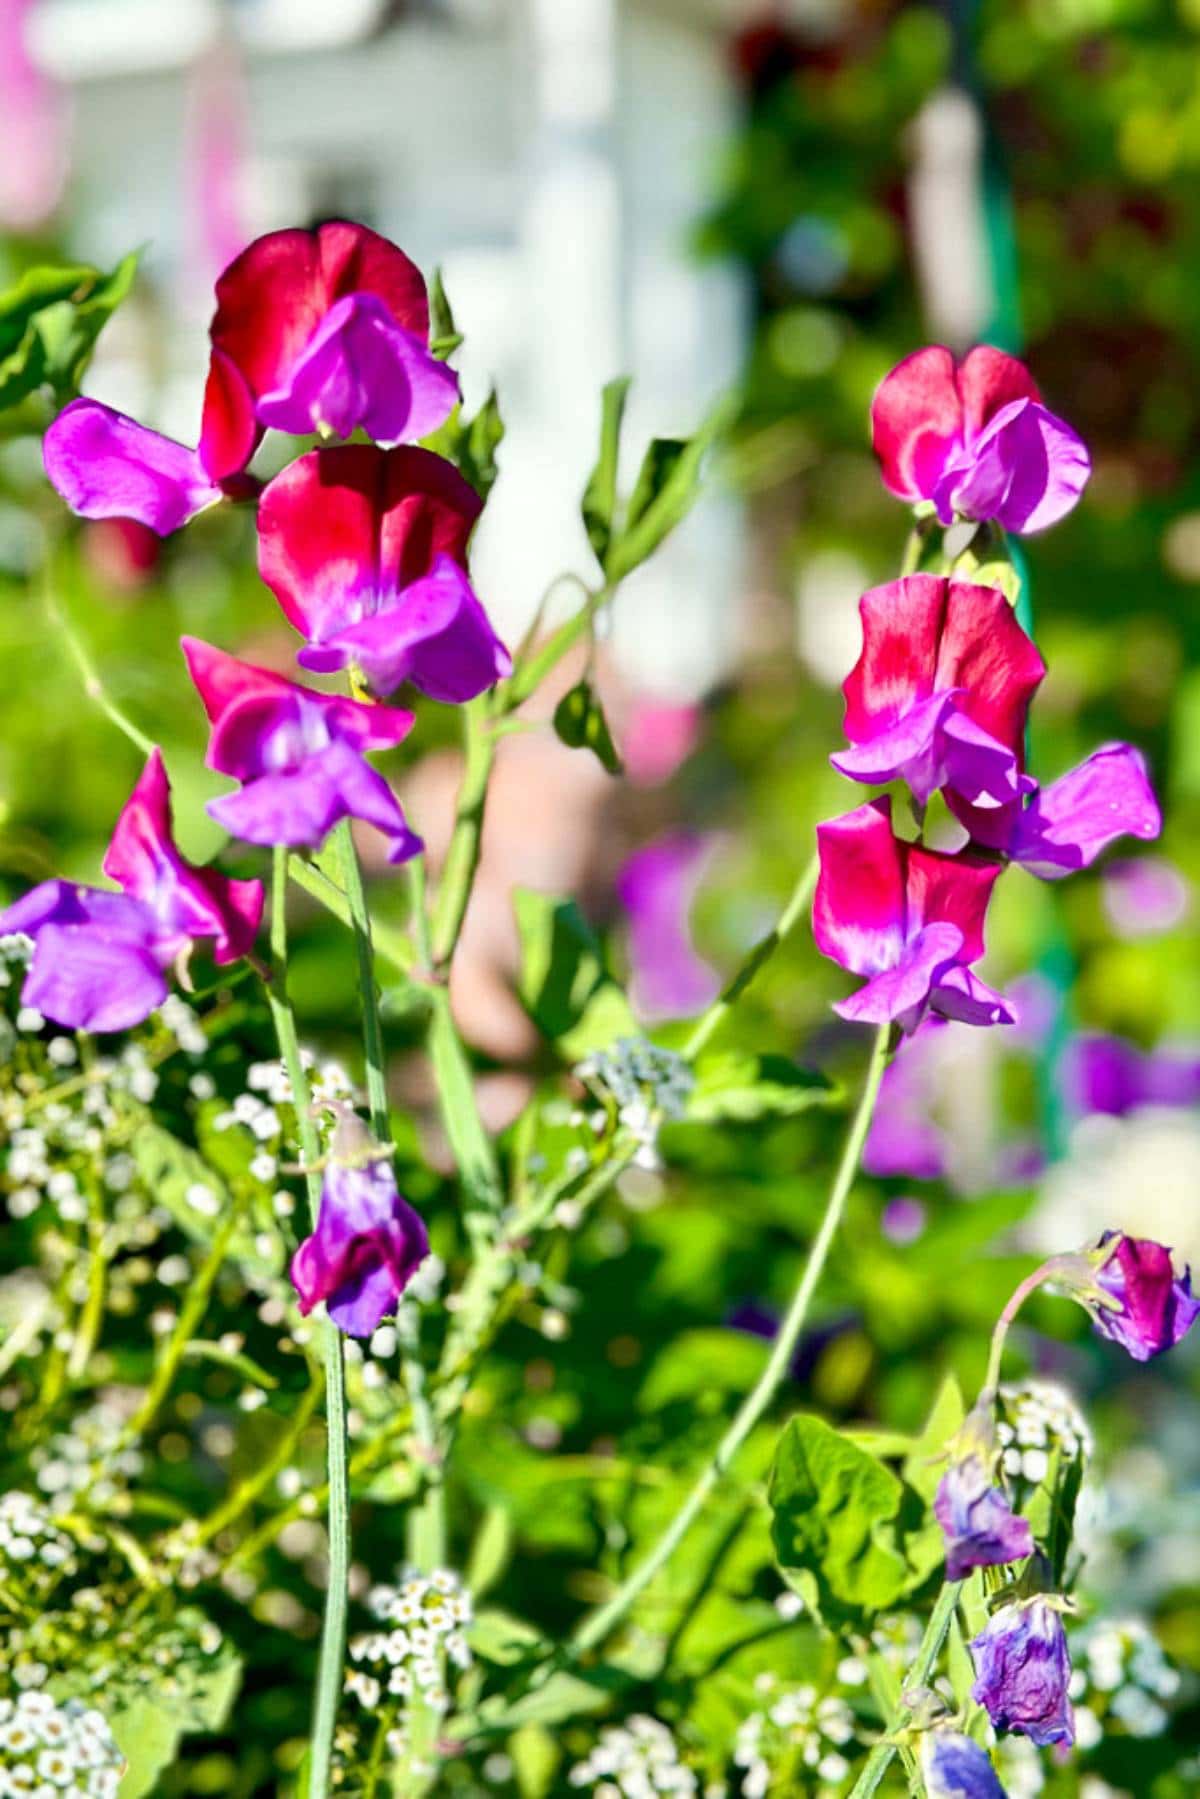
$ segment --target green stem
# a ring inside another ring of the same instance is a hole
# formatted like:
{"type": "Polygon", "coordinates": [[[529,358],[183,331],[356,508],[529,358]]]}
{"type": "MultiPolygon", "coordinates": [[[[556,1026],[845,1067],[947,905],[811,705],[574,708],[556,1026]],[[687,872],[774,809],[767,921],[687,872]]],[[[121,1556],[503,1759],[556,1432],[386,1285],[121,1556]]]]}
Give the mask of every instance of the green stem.
{"type": "Polygon", "coordinates": [[[230,1242],[240,1222],[241,1209],[236,1205],[227,1213],[215,1235],[203,1262],[188,1286],[187,1298],[156,1368],[145,1397],[125,1428],[124,1438],[132,1443],[144,1435],[156,1417],[169,1392],[188,1345],[202,1322],[214,1284],[225,1259],[230,1242]]]}
{"type": "Polygon", "coordinates": [[[681,1050],[686,1059],[694,1061],[711,1040],[741,996],[753,982],[764,965],[787,938],[811,905],[819,873],[819,860],[815,853],[803,868],[779,921],[769,934],[757,944],[732,980],[698,1021],[681,1050]]]}
{"type": "Polygon", "coordinates": [[[465,764],[457,802],[455,823],[439,887],[432,925],[432,955],[434,971],[447,968],[458,942],[478,867],[488,784],[495,757],[495,742],[491,732],[488,697],[482,696],[463,708],[465,764]]]}
{"type": "MultiPolygon", "coordinates": [[[[928,1685],[939,1657],[955,1611],[962,1582],[945,1582],[932,1612],[911,1671],[903,1684],[903,1692],[928,1685]]],[[[873,1748],[849,1799],[866,1799],[878,1789],[899,1746],[894,1738],[911,1723],[911,1712],[904,1706],[890,1722],[888,1736],[873,1748]]]]}
{"type": "MultiPolygon", "coordinates": [[[[326,1388],[329,1574],[314,1700],[307,1799],[327,1799],[330,1790],[333,1741],[343,1681],[350,1551],[345,1375],[342,1340],[335,1326],[327,1319],[324,1329],[324,1363],[326,1388]]],[[[272,975],[267,992],[281,1055],[290,1081],[313,1226],[320,1207],[321,1183],[316,1167],[320,1147],[287,984],[287,936],[286,907],[288,856],[285,847],[273,850],[271,937],[272,975]]]]}
{"type": "Polygon", "coordinates": [[[1001,1314],[993,1331],[983,1389],[980,1394],[979,1404],[987,1404],[993,1401],[998,1387],[1004,1348],[1009,1330],[1025,1302],[1038,1288],[1061,1272],[1060,1258],[1052,1258],[1039,1267],[1017,1286],[1001,1314]]]}
{"type": "Polygon", "coordinates": [[[845,1210],[890,1054],[891,1025],[882,1025],[877,1032],[860,1100],[840,1159],[818,1233],[762,1375],[737,1412],[713,1456],[663,1536],[605,1604],[583,1620],[570,1638],[570,1646],[577,1655],[600,1645],[622,1619],[643,1590],[672,1556],[745,1440],[771,1403],[788,1369],[845,1210]]]}
{"type": "Polygon", "coordinates": [[[348,818],[336,828],[344,889],[356,950],[363,1030],[367,1088],[372,1134],[380,1145],[391,1148],[392,1140],[387,1092],[385,1052],[375,976],[372,928],[360,866],[348,818]]]}
{"type": "Polygon", "coordinates": [[[87,1295],[78,1320],[67,1366],[68,1379],[79,1379],[85,1372],[102,1327],[107,1283],[107,1264],[104,1252],[104,1228],[103,1191],[101,1181],[93,1169],[88,1184],[88,1218],[87,1229],[89,1262],[87,1295]]]}
{"type": "Polygon", "coordinates": [[[320,1376],[314,1376],[301,1398],[296,1410],[288,1422],[285,1434],[267,1460],[256,1467],[254,1473],[241,1482],[229,1497],[200,1523],[193,1534],[179,1540],[183,1551],[210,1541],[237,1521],[290,1463],[300,1438],[313,1415],[324,1391],[324,1382],[320,1376]]]}
{"type": "MultiPolygon", "coordinates": [[[[349,928],[353,929],[353,917],[348,896],[328,875],[303,858],[294,855],[289,858],[288,869],[289,878],[349,928]]],[[[412,946],[400,931],[375,921],[372,930],[373,948],[399,971],[406,974],[412,971],[414,963],[412,946]]]]}
{"type": "Polygon", "coordinates": [[[534,653],[521,658],[511,678],[500,692],[499,709],[502,714],[511,713],[530,698],[554,667],[589,631],[598,613],[613,596],[614,589],[610,585],[592,592],[580,581],[588,595],[585,604],[556,630],[542,647],[534,653]]]}
{"type": "Polygon", "coordinates": [[[155,747],[153,741],[135,725],[111,698],[55,591],[52,551],[47,543],[43,589],[44,606],[55,633],[65,641],[78,671],[85,694],[142,753],[148,756],[155,747]]]}

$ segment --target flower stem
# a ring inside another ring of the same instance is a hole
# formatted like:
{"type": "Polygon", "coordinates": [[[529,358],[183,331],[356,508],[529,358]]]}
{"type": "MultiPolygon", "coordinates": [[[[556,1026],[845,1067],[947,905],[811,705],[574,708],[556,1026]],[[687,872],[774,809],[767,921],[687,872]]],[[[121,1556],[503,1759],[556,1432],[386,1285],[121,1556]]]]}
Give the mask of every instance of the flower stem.
{"type": "Polygon", "coordinates": [[[155,746],[152,740],[136,726],[110,697],[85,648],[56,593],[52,549],[48,540],[45,551],[45,574],[42,586],[44,607],[55,632],[64,639],[79,674],[85,694],[144,755],[149,755],[155,746]]]}
{"type": "Polygon", "coordinates": [[[802,870],[782,914],[772,931],[757,944],[728,985],[697,1022],[681,1051],[688,1061],[694,1061],[722,1025],[735,1004],[752,983],[761,969],[785,940],[811,905],[819,873],[819,857],[814,853],[802,870]]]}
{"type": "Polygon", "coordinates": [[[822,1221],[794,1295],[760,1379],[743,1402],[713,1456],[663,1536],[605,1604],[584,1619],[570,1638],[570,1648],[578,1654],[597,1647],[628,1612],[635,1600],[673,1554],[746,1439],[772,1401],[788,1369],[840,1223],[858,1168],[882,1079],[890,1057],[891,1025],[882,1025],[877,1032],[860,1100],[834,1177],[822,1221]]]}
{"type": "MultiPolygon", "coordinates": [[[[346,1633],[350,1549],[345,1378],[342,1339],[334,1324],[325,1321],[323,1353],[326,1388],[329,1574],[314,1700],[307,1799],[327,1799],[330,1790],[333,1740],[342,1687],[346,1633]]],[[[271,936],[272,976],[267,992],[281,1054],[291,1085],[311,1215],[314,1226],[320,1204],[319,1143],[311,1109],[309,1086],[301,1058],[295,1020],[287,988],[287,939],[286,908],[288,852],[279,846],[273,852],[271,936]]]]}
{"type": "Polygon", "coordinates": [[[457,802],[455,823],[440,882],[432,928],[432,957],[435,971],[447,968],[458,942],[478,866],[488,785],[495,757],[495,742],[491,731],[488,698],[483,696],[463,707],[465,764],[457,802]]]}
{"type": "MultiPolygon", "coordinates": [[[[914,1663],[902,1691],[928,1685],[950,1627],[962,1586],[962,1582],[945,1582],[928,1623],[914,1663]]],[[[888,1736],[873,1748],[851,1793],[850,1799],[866,1799],[878,1789],[899,1746],[896,1737],[907,1725],[911,1718],[910,1710],[903,1705],[889,1724],[888,1736]]]]}

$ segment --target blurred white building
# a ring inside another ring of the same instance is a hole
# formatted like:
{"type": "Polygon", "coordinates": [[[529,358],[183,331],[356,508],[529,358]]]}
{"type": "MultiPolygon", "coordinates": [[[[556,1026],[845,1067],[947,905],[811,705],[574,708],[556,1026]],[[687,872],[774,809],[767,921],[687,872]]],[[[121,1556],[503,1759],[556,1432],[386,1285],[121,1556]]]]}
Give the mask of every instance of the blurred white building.
{"type": "MultiPolygon", "coordinates": [[[[477,546],[476,577],[502,629],[519,629],[551,578],[565,568],[590,569],[577,502],[594,451],[600,385],[616,372],[636,375],[626,434],[635,451],[649,434],[686,433],[739,368],[744,324],[736,279],[691,260],[688,239],[734,116],[723,43],[737,5],[696,0],[331,0],[38,0],[32,26],[36,58],[70,90],[73,119],[72,241],[79,253],[104,265],[141,242],[147,279],[164,310],[159,355],[146,358],[147,331],[117,324],[89,379],[90,390],[194,442],[213,269],[205,266],[205,233],[230,229],[230,211],[247,235],[332,214],[361,218],[398,240],[427,269],[440,263],[466,345],[458,359],[471,406],[496,382],[508,427],[503,470],[477,546]]],[[[742,570],[738,515],[731,501],[712,498],[623,597],[615,644],[634,677],[674,697],[697,692],[718,673],[730,649],[742,570]]]]}

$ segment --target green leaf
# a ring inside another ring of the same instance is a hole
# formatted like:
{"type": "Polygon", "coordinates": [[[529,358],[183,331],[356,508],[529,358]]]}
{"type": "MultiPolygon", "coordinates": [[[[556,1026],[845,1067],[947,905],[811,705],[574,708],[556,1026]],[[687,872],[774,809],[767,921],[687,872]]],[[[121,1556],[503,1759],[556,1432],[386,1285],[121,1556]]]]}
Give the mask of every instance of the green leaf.
{"type": "Polygon", "coordinates": [[[561,1750],[552,1734],[539,1725],[526,1725],[513,1734],[508,1746],[521,1799],[546,1799],[553,1789],[555,1775],[561,1760],[561,1750]]]}
{"type": "Polygon", "coordinates": [[[474,1537],[466,1577],[467,1586],[477,1600],[499,1580],[511,1560],[514,1537],[513,1521],[507,1507],[497,1504],[487,1507],[474,1537]]]}
{"type": "Polygon", "coordinates": [[[540,1684],[508,1704],[501,1694],[487,1700],[479,1709],[479,1722],[485,1727],[515,1729],[531,1724],[550,1725],[562,1723],[572,1718],[605,1710],[612,1704],[614,1693],[628,1682],[618,1670],[597,1668],[584,1675],[557,1670],[549,1674],[540,1684]]]}
{"type": "Polygon", "coordinates": [[[696,1069],[696,1084],[689,1101],[688,1118],[696,1123],[753,1122],[768,1116],[792,1116],[814,1107],[838,1107],[843,1101],[843,1091],[817,1072],[802,1068],[781,1055],[731,1051],[701,1057],[696,1069]]]}
{"type": "MultiPolygon", "coordinates": [[[[574,901],[562,900],[522,888],[513,895],[521,949],[517,994],[542,1034],[552,1041],[566,1040],[596,1004],[603,1004],[606,1024],[613,1031],[606,1041],[636,1030],[627,1001],[610,975],[599,943],[574,901]]],[[[573,1041],[565,1053],[572,1054],[578,1046],[573,1041]]]]}
{"type": "Polygon", "coordinates": [[[621,425],[631,383],[629,377],[620,377],[607,383],[603,390],[599,450],[597,459],[582,496],[581,509],[587,535],[602,569],[606,569],[608,553],[614,534],[621,425]]]}
{"type": "Polygon", "coordinates": [[[466,421],[461,406],[456,407],[444,425],[421,441],[425,447],[449,459],[485,502],[499,474],[497,452],[505,434],[505,428],[494,388],[472,420],[466,421]]]}
{"type": "Polygon", "coordinates": [[[430,351],[436,358],[446,360],[464,341],[463,334],[457,330],[453,314],[445,289],[441,267],[434,270],[429,289],[430,333],[430,351]]]}
{"type": "Polygon", "coordinates": [[[151,1702],[139,1699],[109,1720],[113,1735],[128,1764],[119,1788],[119,1799],[141,1799],[155,1788],[160,1774],[174,1762],[183,1731],[169,1715],[151,1702]]]}
{"type": "Polygon", "coordinates": [[[961,1428],[966,1414],[960,1386],[955,1376],[951,1374],[944,1379],[921,1435],[914,1439],[903,1466],[904,1479],[925,1501],[931,1501],[945,1470],[945,1452],[950,1441],[961,1428]]]}
{"type": "MultiPolygon", "coordinates": [[[[140,1177],[157,1204],[165,1208],[183,1232],[195,1242],[210,1244],[216,1224],[227,1216],[235,1202],[221,1176],[201,1154],[150,1120],[137,1127],[129,1146],[140,1177]],[[194,1204],[192,1193],[195,1188],[206,1188],[209,1197],[201,1209],[194,1204]]],[[[249,1223],[243,1223],[230,1241],[229,1256],[254,1272],[277,1274],[283,1266],[285,1245],[278,1230],[257,1234],[249,1223]],[[264,1253],[263,1242],[270,1243],[269,1253],[264,1253]]]]}
{"type": "Polygon", "coordinates": [[[608,773],[615,776],[623,773],[623,767],[615,746],[600,702],[588,680],[583,679],[560,700],[555,710],[553,722],[556,735],[569,748],[590,748],[608,773]]]}
{"type": "Polygon", "coordinates": [[[109,275],[89,266],[41,267],[28,270],[15,285],[0,296],[0,407],[11,407],[45,384],[51,387],[60,403],[75,395],[101,329],[131,290],[138,258],[131,253],[109,275]]]}
{"type": "Polygon", "coordinates": [[[676,1401],[698,1401],[722,1391],[740,1393],[750,1390],[760,1376],[770,1352],[770,1343],[746,1333],[714,1327],[685,1331],[666,1346],[655,1359],[638,1394],[638,1410],[653,1413],[676,1401]]]}
{"type": "Polygon", "coordinates": [[[484,1660],[500,1665],[509,1665],[529,1659],[548,1649],[548,1642],[536,1627],[500,1608],[485,1608],[476,1614],[468,1630],[468,1640],[474,1652],[484,1660]]]}
{"type": "Polygon", "coordinates": [[[612,548],[604,569],[610,581],[619,581],[646,560],[688,513],[700,493],[702,471],[708,454],[731,423],[737,404],[728,396],[715,406],[697,432],[688,440],[653,439],[646,452],[620,537],[612,548]]]}
{"type": "Polygon", "coordinates": [[[817,1417],[801,1415],[791,1420],[781,1437],[770,1479],[769,1500],[773,1512],[772,1537],[783,1574],[829,1620],[855,1613],[879,1611],[896,1602],[909,1584],[909,1569],[895,1542],[903,1495],[901,1481],[872,1456],[817,1417]]]}

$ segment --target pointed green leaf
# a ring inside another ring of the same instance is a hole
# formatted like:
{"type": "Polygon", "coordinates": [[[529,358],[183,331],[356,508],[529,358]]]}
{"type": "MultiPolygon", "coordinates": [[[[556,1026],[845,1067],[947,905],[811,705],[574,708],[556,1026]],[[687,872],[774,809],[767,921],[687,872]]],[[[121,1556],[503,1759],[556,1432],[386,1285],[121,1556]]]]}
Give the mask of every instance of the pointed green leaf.
{"type": "Polygon", "coordinates": [[[606,568],[609,549],[614,533],[621,426],[631,382],[629,377],[620,377],[607,383],[603,390],[599,450],[597,459],[582,496],[581,509],[587,535],[602,569],[606,568]]]}
{"type": "Polygon", "coordinates": [[[589,682],[584,678],[558,702],[553,719],[554,729],[560,740],[570,748],[590,748],[609,774],[620,775],[624,769],[616,749],[600,702],[589,682]]]}
{"type": "MultiPolygon", "coordinates": [[[[603,1006],[609,1032],[604,1042],[636,1030],[625,997],[609,973],[599,941],[573,901],[561,900],[529,890],[517,890],[513,899],[522,951],[517,994],[542,1033],[552,1041],[561,1040],[564,1053],[571,1057],[582,1051],[572,1036],[595,1007],[603,1006]]],[[[597,1040],[587,1047],[604,1047],[597,1040]]]]}
{"type": "Polygon", "coordinates": [[[731,424],[737,403],[728,396],[715,406],[697,432],[688,441],[654,440],[646,451],[625,526],[605,563],[609,581],[618,581],[644,562],[687,514],[701,491],[703,469],[709,453],[731,424]]]}
{"type": "Polygon", "coordinates": [[[909,1583],[909,1570],[896,1545],[897,1524],[903,1499],[903,1485],[891,1471],[818,1417],[802,1415],[792,1419],[781,1437],[770,1479],[769,1500],[773,1515],[772,1536],[781,1569],[790,1583],[799,1585],[828,1621],[881,1610],[897,1601],[909,1583]]]}
{"type": "Polygon", "coordinates": [[[781,1055],[731,1051],[702,1057],[696,1067],[696,1083],[689,1102],[688,1118],[697,1123],[752,1122],[768,1116],[791,1116],[814,1107],[836,1107],[843,1102],[843,1091],[816,1071],[804,1069],[781,1055]]]}
{"type": "Polygon", "coordinates": [[[430,335],[430,350],[432,355],[444,361],[464,342],[463,334],[457,330],[452,310],[445,290],[441,266],[434,269],[429,288],[430,335]]]}

